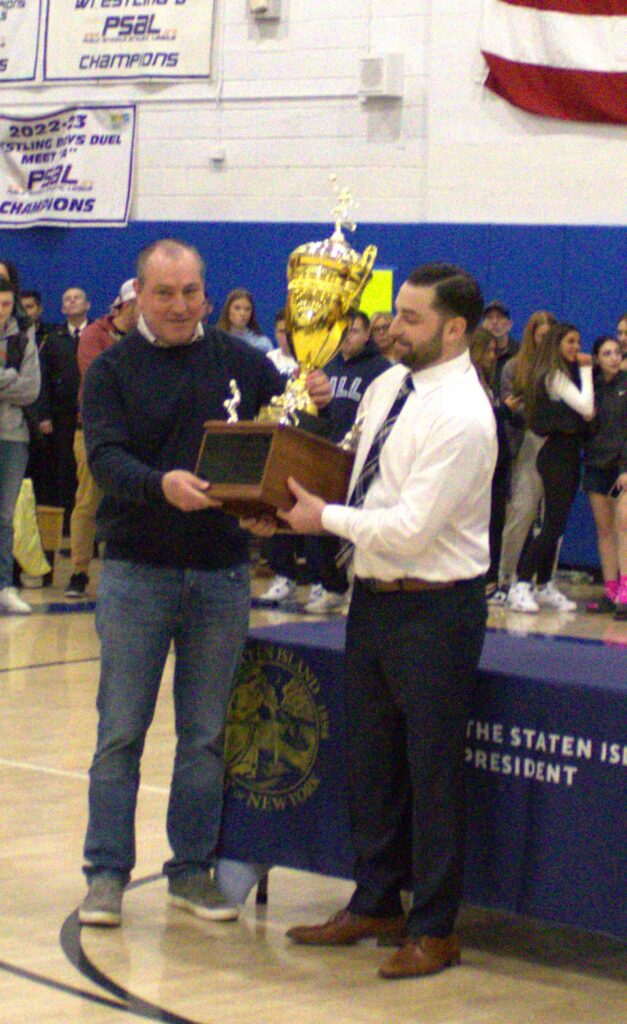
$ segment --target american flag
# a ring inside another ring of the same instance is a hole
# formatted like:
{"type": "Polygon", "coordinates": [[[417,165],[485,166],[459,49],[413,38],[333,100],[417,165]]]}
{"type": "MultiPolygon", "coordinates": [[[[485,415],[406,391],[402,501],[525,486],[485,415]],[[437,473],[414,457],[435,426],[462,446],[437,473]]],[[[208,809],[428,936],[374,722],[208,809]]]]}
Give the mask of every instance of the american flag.
{"type": "Polygon", "coordinates": [[[627,0],[484,0],[481,49],[488,66],[487,87],[513,104],[535,114],[577,121],[627,123],[627,0]]]}

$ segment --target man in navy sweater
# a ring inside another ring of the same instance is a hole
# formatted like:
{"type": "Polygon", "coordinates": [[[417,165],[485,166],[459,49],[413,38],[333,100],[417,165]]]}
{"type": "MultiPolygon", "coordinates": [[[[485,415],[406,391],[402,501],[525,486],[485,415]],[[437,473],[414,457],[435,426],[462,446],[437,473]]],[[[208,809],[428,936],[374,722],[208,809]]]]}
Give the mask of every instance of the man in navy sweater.
{"type": "MultiPolygon", "coordinates": [[[[104,495],[98,518],[107,545],[95,619],[101,642],[98,741],[90,773],[89,820],[84,849],[89,890],[78,914],[82,924],[115,926],[121,923],[122,894],[135,862],[135,818],[140,761],[171,641],[176,653],[173,688],[178,739],[167,816],[167,833],[173,856],[164,866],[172,904],[211,920],[235,919],[239,911],[219,893],[211,874],[222,808],[224,726],[230,691],[247,632],[250,588],[247,542],[235,519],[224,514],[211,495],[211,485],[195,475],[194,468],[206,419],[227,419],[223,405],[233,378],[241,390],[240,418],[252,419],[263,405],[283,390],[285,381],[264,354],[202,323],[205,297],[203,260],[195,248],[174,240],[161,240],[144,249],[138,260],[136,287],[139,316],[137,328],[94,360],[85,378],[82,411],[89,466],[104,495]]],[[[309,386],[314,401],[328,402],[328,383],[321,373],[309,386]]]]}

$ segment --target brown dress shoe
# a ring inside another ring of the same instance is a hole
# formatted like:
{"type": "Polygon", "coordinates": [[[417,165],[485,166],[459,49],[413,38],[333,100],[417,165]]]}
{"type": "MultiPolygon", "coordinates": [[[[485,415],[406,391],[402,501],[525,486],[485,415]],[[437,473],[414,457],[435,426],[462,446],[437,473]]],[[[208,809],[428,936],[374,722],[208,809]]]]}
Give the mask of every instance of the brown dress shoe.
{"type": "Polygon", "coordinates": [[[446,968],[460,963],[461,956],[457,937],[453,934],[444,938],[423,936],[418,939],[408,939],[379,970],[379,976],[386,979],[396,979],[425,976],[436,973],[446,968]]]}
{"type": "Polygon", "coordinates": [[[407,937],[405,916],[401,915],[390,917],[376,917],[354,914],[345,909],[340,911],[323,924],[312,926],[298,926],[291,928],[286,935],[297,943],[312,945],[336,946],[341,945],[350,945],[361,940],[376,937],[379,945],[401,945],[407,937]]]}

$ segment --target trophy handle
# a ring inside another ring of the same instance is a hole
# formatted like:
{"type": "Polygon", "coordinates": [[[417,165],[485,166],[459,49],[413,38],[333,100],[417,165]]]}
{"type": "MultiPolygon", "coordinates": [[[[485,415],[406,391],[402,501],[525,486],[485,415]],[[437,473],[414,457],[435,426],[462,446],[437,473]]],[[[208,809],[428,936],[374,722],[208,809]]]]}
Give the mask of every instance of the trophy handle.
{"type": "Polygon", "coordinates": [[[291,309],[291,298],[289,290],[287,293],[285,305],[285,325],[288,336],[292,334],[293,324],[291,309]]]}
{"type": "Polygon", "coordinates": [[[378,251],[376,246],[368,245],[364,251],[361,259],[358,264],[358,278],[361,282],[355,297],[359,297],[370,279],[378,251]]]}
{"type": "Polygon", "coordinates": [[[342,306],[343,326],[346,326],[347,320],[351,312],[357,309],[357,305],[367,284],[371,277],[378,250],[376,246],[370,245],[364,251],[359,261],[352,266],[342,299],[342,306]]]}

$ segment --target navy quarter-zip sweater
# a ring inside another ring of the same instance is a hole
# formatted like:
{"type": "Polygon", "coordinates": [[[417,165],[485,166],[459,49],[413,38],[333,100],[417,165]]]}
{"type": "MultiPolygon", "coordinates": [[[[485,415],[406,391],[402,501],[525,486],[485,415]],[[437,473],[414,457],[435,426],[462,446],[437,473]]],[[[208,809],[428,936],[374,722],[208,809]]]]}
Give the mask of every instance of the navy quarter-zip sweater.
{"type": "Polygon", "coordinates": [[[285,381],[264,354],[216,329],[206,326],[204,336],[188,345],[161,347],[149,343],[137,329],[103,353],[90,366],[85,379],[82,412],[89,467],[105,494],[98,513],[99,528],[106,542],[105,557],[163,566],[214,570],[240,564],[248,558],[248,543],[235,518],[215,509],[184,513],[167,503],[161,485],[163,474],[177,468],[194,472],[206,419],[226,420],[224,401],[230,397],[229,382],[235,379],[241,392],[240,420],[250,420],[275,395],[284,391],[285,381]]]}

